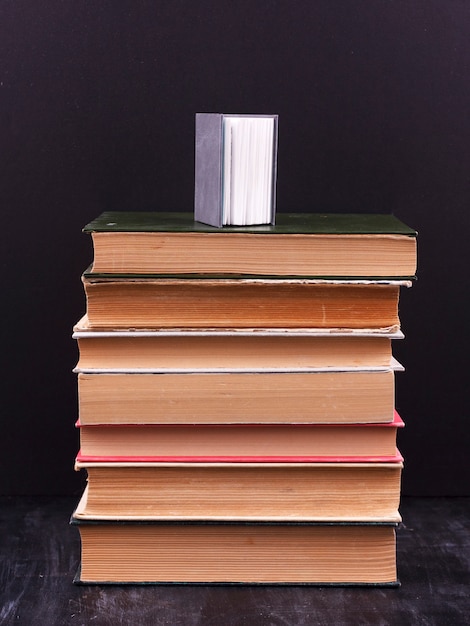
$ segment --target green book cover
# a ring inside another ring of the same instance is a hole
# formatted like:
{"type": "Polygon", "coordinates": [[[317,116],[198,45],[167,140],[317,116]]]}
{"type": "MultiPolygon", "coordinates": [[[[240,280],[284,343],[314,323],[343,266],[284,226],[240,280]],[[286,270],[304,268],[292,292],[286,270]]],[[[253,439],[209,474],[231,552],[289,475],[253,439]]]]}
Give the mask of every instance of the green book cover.
{"type": "Polygon", "coordinates": [[[213,227],[194,220],[194,214],[190,212],[137,212],[109,211],[103,213],[84,227],[83,232],[193,232],[226,234],[236,232],[242,233],[273,234],[392,234],[416,237],[416,231],[405,224],[392,214],[349,214],[295,213],[278,213],[275,225],[213,227]]]}

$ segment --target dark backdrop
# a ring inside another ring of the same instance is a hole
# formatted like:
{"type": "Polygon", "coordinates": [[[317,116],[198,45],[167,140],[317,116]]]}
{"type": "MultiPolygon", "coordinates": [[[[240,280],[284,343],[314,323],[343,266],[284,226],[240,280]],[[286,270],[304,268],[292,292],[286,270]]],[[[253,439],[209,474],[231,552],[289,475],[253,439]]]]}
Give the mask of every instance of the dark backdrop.
{"type": "Polygon", "coordinates": [[[396,354],[408,371],[398,375],[397,405],[407,424],[399,439],[405,462],[403,494],[470,495],[468,452],[470,447],[467,380],[469,232],[470,121],[469,116],[470,4],[464,0],[276,1],[224,2],[214,1],[102,0],[98,3],[67,0],[3,0],[0,4],[0,182],[2,229],[2,390],[0,494],[80,494],[83,478],[72,470],[77,447],[75,363],[78,355],[70,330],[86,308],[79,275],[92,260],[91,240],[80,229],[104,209],[192,210],[194,173],[194,116],[196,112],[279,113],[278,211],[392,212],[419,231],[419,280],[401,295],[401,316],[406,339],[396,345],[396,354]]]}

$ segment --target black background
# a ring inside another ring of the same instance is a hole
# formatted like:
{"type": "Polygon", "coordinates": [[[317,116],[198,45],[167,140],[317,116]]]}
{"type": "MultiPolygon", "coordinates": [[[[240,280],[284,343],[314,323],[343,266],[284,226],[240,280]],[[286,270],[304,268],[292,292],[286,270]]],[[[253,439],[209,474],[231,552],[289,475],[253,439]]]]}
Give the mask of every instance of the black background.
{"type": "Polygon", "coordinates": [[[404,495],[470,495],[468,452],[470,446],[467,374],[470,165],[470,4],[464,0],[371,1],[334,1],[168,2],[144,0],[59,1],[3,0],[0,5],[0,206],[2,225],[2,390],[0,446],[0,494],[80,494],[84,478],[72,470],[78,443],[76,428],[76,346],[71,337],[72,326],[84,312],[85,303],[80,276],[92,258],[91,240],[80,229],[103,210],[192,210],[194,177],[194,116],[196,112],[279,113],[278,211],[392,212],[419,232],[419,278],[411,289],[402,291],[400,313],[406,338],[396,343],[396,355],[407,370],[397,376],[397,406],[407,424],[398,441],[405,460],[404,495]]]}

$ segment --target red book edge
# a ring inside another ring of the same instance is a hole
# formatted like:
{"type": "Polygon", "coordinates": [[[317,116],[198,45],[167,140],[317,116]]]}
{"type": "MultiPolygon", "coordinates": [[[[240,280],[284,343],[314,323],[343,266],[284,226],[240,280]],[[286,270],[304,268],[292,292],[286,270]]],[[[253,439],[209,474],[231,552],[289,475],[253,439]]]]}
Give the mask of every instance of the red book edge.
{"type": "Polygon", "coordinates": [[[178,456],[106,456],[82,455],[80,450],[75,459],[77,463],[133,463],[137,464],[156,463],[402,463],[404,459],[397,448],[395,455],[379,456],[307,456],[303,455],[287,456],[254,456],[250,455],[238,456],[178,456]]]}

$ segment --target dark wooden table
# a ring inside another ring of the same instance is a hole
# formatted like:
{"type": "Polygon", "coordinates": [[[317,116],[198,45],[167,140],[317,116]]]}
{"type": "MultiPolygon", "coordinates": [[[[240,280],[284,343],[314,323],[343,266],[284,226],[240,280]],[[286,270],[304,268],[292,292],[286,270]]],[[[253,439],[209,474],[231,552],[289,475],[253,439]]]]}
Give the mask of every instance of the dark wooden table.
{"type": "Polygon", "coordinates": [[[403,524],[398,531],[398,562],[401,587],[397,589],[257,586],[133,586],[126,587],[76,586],[72,582],[79,560],[78,530],[67,525],[77,499],[62,497],[2,497],[0,501],[0,622],[2,626],[21,624],[32,626],[81,625],[140,626],[150,625],[191,626],[299,626],[416,625],[457,626],[470,624],[470,498],[403,498],[401,509],[403,524]]]}

